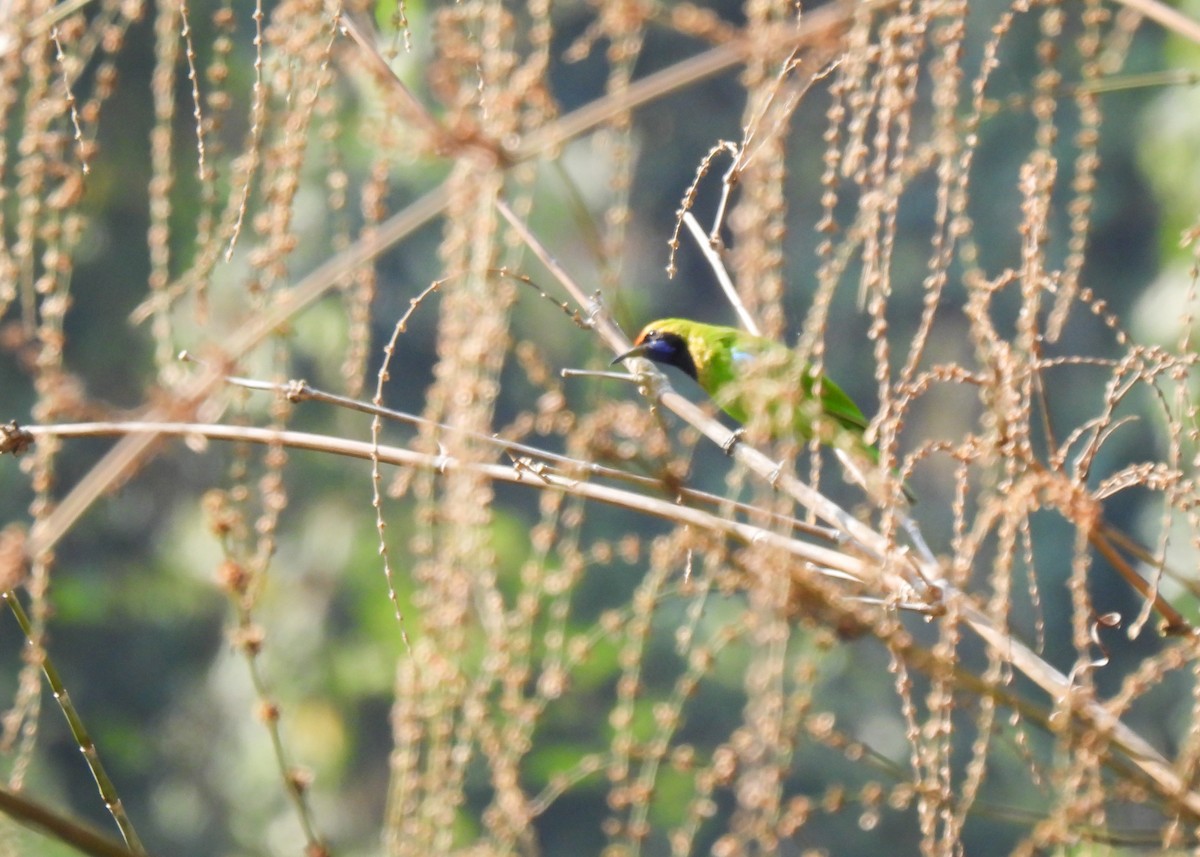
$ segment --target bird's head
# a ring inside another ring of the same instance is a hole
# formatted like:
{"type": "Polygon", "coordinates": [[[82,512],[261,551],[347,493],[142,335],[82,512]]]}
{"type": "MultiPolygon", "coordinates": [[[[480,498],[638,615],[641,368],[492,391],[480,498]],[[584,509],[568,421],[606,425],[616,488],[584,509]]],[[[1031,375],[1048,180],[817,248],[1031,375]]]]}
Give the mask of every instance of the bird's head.
{"type": "Polygon", "coordinates": [[[685,320],[665,319],[647,324],[635,340],[633,348],[615,358],[612,362],[616,364],[630,357],[641,357],[662,365],[670,365],[678,368],[694,379],[698,377],[694,358],[690,351],[685,320]]]}

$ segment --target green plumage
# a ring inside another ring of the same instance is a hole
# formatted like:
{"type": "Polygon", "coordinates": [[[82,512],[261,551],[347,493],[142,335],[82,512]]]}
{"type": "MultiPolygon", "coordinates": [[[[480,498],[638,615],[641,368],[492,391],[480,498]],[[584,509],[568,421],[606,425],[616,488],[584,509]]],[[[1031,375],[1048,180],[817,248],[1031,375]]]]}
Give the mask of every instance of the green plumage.
{"type": "Polygon", "coordinates": [[[743,424],[764,420],[770,436],[779,439],[789,435],[804,442],[816,437],[820,443],[833,446],[872,464],[878,463],[879,451],[863,438],[869,422],[853,400],[830,378],[816,375],[810,365],[799,360],[793,351],[783,344],[729,327],[713,325],[672,317],[649,323],[639,334],[632,349],[613,362],[636,356],[679,368],[691,377],[729,416],[743,424]]]}

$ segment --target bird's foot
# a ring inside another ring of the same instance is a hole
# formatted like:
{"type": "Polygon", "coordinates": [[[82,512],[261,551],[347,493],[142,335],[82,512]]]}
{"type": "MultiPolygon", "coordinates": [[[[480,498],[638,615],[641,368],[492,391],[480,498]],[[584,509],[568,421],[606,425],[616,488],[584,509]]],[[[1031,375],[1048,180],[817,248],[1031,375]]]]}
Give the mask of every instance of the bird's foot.
{"type": "Polygon", "coordinates": [[[745,428],[739,428],[731,432],[727,440],[721,444],[722,451],[727,455],[732,455],[735,448],[742,440],[745,433],[745,428]]]}

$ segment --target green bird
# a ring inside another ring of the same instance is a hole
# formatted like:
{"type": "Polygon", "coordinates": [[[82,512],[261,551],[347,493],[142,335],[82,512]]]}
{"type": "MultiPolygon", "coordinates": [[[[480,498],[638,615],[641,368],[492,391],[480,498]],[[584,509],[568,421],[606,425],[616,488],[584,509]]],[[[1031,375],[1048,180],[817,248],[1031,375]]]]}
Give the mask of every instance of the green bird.
{"type": "MultiPolygon", "coordinates": [[[[765,412],[770,437],[781,438],[790,433],[796,439],[807,442],[816,437],[819,442],[849,454],[856,464],[878,465],[879,451],[863,437],[869,422],[851,398],[828,377],[817,374],[809,364],[798,361],[794,352],[783,344],[730,327],[711,325],[680,318],[669,318],[647,323],[636,339],[633,347],[613,360],[615,364],[633,356],[676,367],[692,378],[725,413],[743,425],[751,422],[751,416],[765,412]],[[798,383],[800,394],[794,395],[798,383]]],[[[901,486],[908,501],[914,501],[906,486],[901,486]]]]}

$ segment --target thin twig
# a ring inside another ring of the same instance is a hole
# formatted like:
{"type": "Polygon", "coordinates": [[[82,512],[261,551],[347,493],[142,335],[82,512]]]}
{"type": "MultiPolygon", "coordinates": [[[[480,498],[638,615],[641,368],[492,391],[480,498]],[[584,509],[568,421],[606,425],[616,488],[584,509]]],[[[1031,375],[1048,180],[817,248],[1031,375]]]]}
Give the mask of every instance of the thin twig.
{"type": "MultiPolygon", "coordinates": [[[[117,825],[128,848],[136,854],[145,855],[145,850],[102,762],[97,748],[63,683],[49,654],[43,650],[41,654],[41,667],[55,699],[67,722],[73,738],[78,746],[94,778],[105,805],[117,825]]],[[[30,645],[34,639],[34,630],[28,615],[21,604],[16,592],[11,590],[0,593],[0,598],[6,602],[30,645]]]]}
{"type": "Polygon", "coordinates": [[[132,850],[121,843],[100,834],[79,822],[55,812],[23,795],[0,786],[0,812],[14,821],[66,845],[70,848],[91,857],[141,857],[145,853],[132,850]]]}
{"type": "Polygon", "coordinates": [[[686,211],[683,216],[683,221],[691,233],[699,248],[712,269],[727,299],[737,314],[743,327],[749,332],[757,336],[761,334],[761,330],[739,295],[719,253],[691,211],[686,211]]]}

